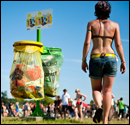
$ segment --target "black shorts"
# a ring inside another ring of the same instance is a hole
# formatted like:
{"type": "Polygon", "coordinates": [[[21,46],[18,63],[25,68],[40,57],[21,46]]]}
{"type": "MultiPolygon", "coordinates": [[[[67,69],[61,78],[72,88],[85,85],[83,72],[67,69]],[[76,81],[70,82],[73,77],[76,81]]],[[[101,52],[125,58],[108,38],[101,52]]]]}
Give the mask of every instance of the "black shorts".
{"type": "Polygon", "coordinates": [[[68,108],[68,106],[66,105],[62,105],[62,112],[67,112],[68,108]]]}
{"type": "Polygon", "coordinates": [[[120,115],[121,114],[122,114],[122,118],[124,118],[124,109],[120,109],[119,112],[118,118],[120,115]]]}
{"type": "Polygon", "coordinates": [[[90,110],[88,110],[87,113],[90,113],[90,110]]]}

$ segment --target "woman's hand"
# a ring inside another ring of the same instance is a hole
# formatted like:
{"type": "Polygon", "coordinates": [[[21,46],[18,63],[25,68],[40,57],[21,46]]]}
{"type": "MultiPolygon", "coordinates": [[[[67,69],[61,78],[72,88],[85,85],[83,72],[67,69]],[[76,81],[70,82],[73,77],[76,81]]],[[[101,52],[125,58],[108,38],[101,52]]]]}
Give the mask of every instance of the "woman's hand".
{"type": "Polygon", "coordinates": [[[126,67],[125,63],[121,63],[120,67],[120,71],[122,74],[126,71],[126,67]]]}
{"type": "Polygon", "coordinates": [[[86,71],[86,67],[88,71],[88,66],[86,62],[82,61],[82,70],[86,73],[87,73],[86,71]]]}
{"type": "Polygon", "coordinates": [[[86,100],[81,100],[84,101],[86,100]]]}

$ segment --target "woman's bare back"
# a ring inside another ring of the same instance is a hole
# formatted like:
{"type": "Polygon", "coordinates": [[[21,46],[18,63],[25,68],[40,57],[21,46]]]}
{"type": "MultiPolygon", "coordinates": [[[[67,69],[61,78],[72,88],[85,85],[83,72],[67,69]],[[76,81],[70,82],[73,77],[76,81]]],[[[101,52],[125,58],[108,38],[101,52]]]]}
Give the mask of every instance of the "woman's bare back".
{"type": "MultiPolygon", "coordinates": [[[[90,22],[91,26],[92,34],[93,35],[105,36],[114,37],[115,29],[115,25],[116,23],[107,19],[101,20],[97,19],[95,20],[94,20],[90,22]]],[[[109,53],[114,53],[114,51],[111,46],[113,41],[113,40],[109,38],[105,38],[98,37],[94,38],[93,39],[93,47],[91,53],[91,54],[100,53],[104,53],[102,52],[109,53]]]]}

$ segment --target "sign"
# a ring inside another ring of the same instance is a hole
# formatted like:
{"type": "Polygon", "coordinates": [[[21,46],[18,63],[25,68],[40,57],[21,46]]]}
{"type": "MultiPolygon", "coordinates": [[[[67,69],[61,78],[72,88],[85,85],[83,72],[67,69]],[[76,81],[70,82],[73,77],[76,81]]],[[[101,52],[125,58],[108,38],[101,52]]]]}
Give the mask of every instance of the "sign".
{"type": "Polygon", "coordinates": [[[51,28],[52,26],[52,9],[46,9],[48,10],[43,10],[34,12],[28,13],[27,14],[26,24],[27,30],[33,30],[45,28],[51,28]]]}

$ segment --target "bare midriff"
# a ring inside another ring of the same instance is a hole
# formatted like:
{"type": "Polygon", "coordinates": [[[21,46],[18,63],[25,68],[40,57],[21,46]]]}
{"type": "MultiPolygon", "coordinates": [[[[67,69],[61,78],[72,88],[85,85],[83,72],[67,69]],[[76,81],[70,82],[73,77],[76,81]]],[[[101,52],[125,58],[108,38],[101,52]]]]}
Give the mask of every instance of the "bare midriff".
{"type": "Polygon", "coordinates": [[[91,53],[91,54],[95,54],[104,53],[102,52],[107,53],[114,53],[114,51],[111,46],[112,42],[112,40],[108,38],[94,38],[93,41],[93,47],[91,53]]]}

